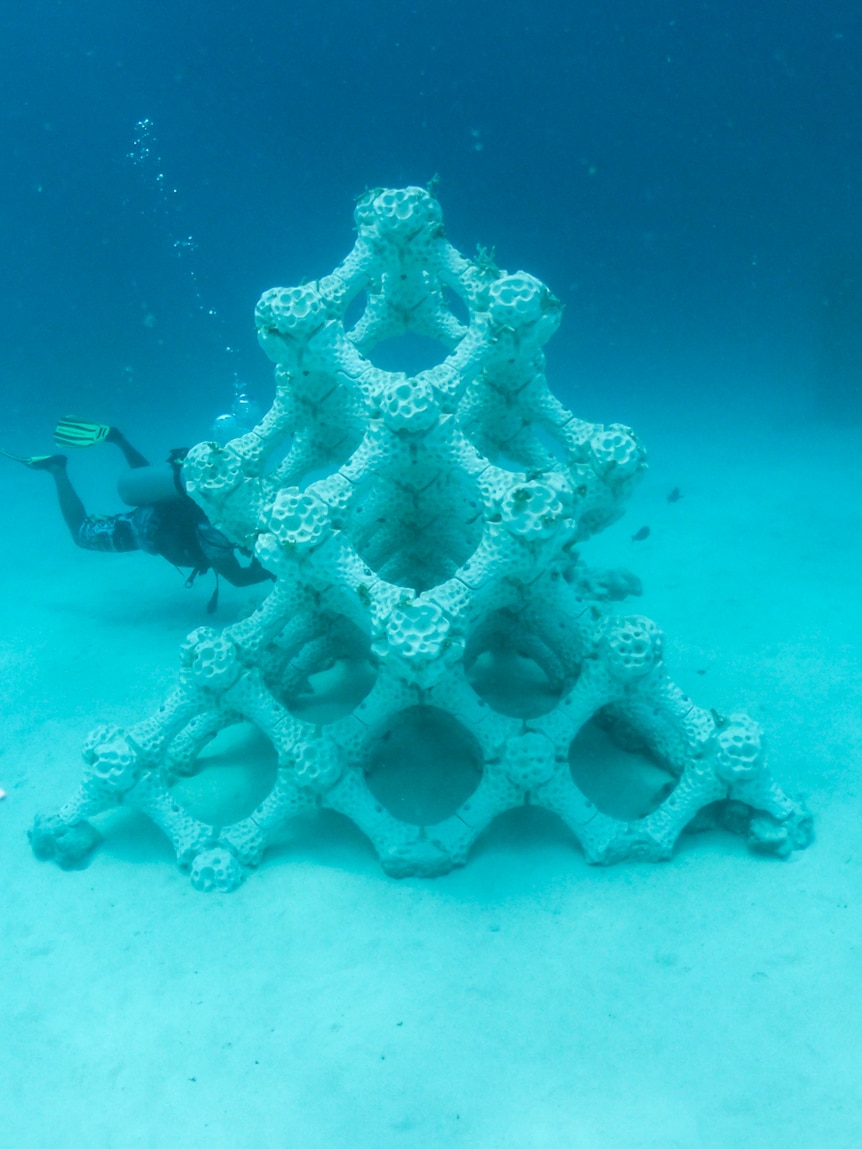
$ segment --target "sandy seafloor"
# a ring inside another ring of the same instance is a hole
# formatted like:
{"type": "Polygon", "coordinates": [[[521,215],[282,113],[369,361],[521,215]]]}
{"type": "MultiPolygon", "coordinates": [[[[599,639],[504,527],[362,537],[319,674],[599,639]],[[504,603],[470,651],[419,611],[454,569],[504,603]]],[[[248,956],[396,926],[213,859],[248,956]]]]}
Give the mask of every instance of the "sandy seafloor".
{"type": "MultiPolygon", "coordinates": [[[[0,669],[0,783],[9,794],[0,805],[0,1099],[0,1144],[20,1148],[208,1146],[214,1149],[379,1149],[460,1145],[488,1149],[852,1149],[862,1143],[862,722],[859,573],[862,557],[859,432],[810,421],[782,429],[761,418],[691,419],[666,428],[658,411],[653,428],[642,428],[652,467],[623,520],[583,550],[596,564],[624,563],[643,577],[645,596],[631,604],[663,626],[670,674],[703,706],[747,710],[766,728],[774,772],[787,789],[804,794],[816,818],[816,842],[787,862],[754,855],[725,832],[685,836],[670,863],[590,867],[556,821],[525,810],[499,821],[478,844],[467,866],[435,881],[389,879],[359,831],[333,814],[303,823],[233,895],[196,893],[156,829],[121,812],[101,824],[106,839],[88,868],[70,873],[33,859],[25,835],[35,813],[56,808],[78,783],[81,739],[96,722],[132,723],[156,709],[173,682],[181,637],[203,622],[209,582],[187,592],[170,566],[143,555],[103,556],[74,550],[59,522],[48,478],[8,464],[0,473],[0,669]],[[648,522],[651,538],[632,545],[629,535],[648,522]],[[678,484],[684,497],[671,506],[665,494],[678,484]]],[[[94,511],[115,507],[92,458],[72,461],[94,511]]],[[[226,588],[218,619],[232,622],[254,595],[226,588]]]]}

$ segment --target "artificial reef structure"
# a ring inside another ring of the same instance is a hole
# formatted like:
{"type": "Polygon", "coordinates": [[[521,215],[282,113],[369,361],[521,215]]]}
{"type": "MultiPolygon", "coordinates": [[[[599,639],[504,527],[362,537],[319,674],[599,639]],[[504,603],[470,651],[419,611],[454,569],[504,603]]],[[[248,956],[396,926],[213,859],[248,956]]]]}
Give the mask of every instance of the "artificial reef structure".
{"type": "Polygon", "coordinates": [[[160,826],[198,889],[234,889],[295,816],[324,806],[347,816],[368,836],[388,874],[432,876],[464,862],[479,834],[502,812],[530,803],[560,816],[591,863],[667,859],[684,828],[720,824],[743,834],[756,850],[785,855],[810,841],[811,817],[771,777],[758,725],[744,714],[719,715],[695,705],[667,676],[658,626],[621,605],[638,588],[631,574],[593,569],[582,560],[580,546],[621,515],[625,499],[646,470],[645,451],[631,428],[582,422],[550,392],[545,378],[543,346],[559,326],[563,306],[540,281],[525,272],[505,273],[485,251],[467,259],[445,238],[439,202],[423,188],[370,190],[356,202],[356,243],[341,265],[320,280],[265,292],[256,309],[257,337],[276,367],[273,405],[254,428],[225,444],[197,444],[183,466],[188,492],[235,545],[252,552],[274,577],[272,589],[252,615],[223,628],[200,627],[182,643],[178,684],[157,713],[126,729],[101,724],[85,740],[83,782],[58,813],[38,818],[30,836],[35,852],[67,866],[81,862],[100,840],[92,819],[117,806],[134,807],[160,826]],[[179,781],[200,769],[201,752],[221,730],[249,722],[271,743],[277,760],[270,788],[254,810],[230,824],[208,824],[183,803],[179,781]],[[431,821],[400,815],[378,784],[392,730],[403,730],[398,753],[408,757],[433,733],[456,734],[473,759],[472,779],[444,816],[431,821]],[[619,817],[602,809],[578,782],[579,741],[587,727],[660,768],[666,783],[638,816],[619,817]],[[406,333],[436,341],[441,350],[437,364],[413,374],[374,366],[375,348],[406,333]],[[315,681],[334,666],[347,667],[340,705],[325,714],[307,705],[315,681]],[[526,666],[533,678],[506,691],[526,666]]]}

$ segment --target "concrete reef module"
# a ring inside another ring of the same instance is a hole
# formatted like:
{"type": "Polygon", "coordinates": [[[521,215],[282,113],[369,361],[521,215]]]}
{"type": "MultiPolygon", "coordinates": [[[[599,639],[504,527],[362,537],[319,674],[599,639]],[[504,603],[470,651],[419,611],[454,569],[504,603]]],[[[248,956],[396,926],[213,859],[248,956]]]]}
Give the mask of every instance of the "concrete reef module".
{"type": "Polygon", "coordinates": [[[439,202],[424,188],[367,191],[355,206],[356,242],[342,264],[320,280],[266,292],[255,309],[259,342],[275,365],[275,399],[257,426],[224,445],[200,443],[184,463],[188,489],[220,531],[255,554],[276,580],[255,613],[222,629],[200,627],[183,642],[177,685],[157,713],[126,729],[99,725],[85,741],[82,785],[57,813],[38,818],[30,836],[35,853],[69,867],[80,864],[100,841],[95,819],[118,805],[139,809],[163,830],[198,890],[234,890],[296,815],[322,807],[342,812],[368,836],[388,874],[433,876],[464,862],[477,836],[502,812],[530,803],[560,816],[591,863],[668,859],[683,829],[719,825],[744,835],[754,850],[784,855],[809,844],[812,820],[802,804],[783,792],[769,771],[759,726],[744,714],[720,715],[697,706],[667,676],[658,626],[619,605],[640,589],[635,575],[587,566],[581,545],[617,518],[646,467],[645,450],[630,427],[584,423],[550,392],[542,348],[560,324],[562,306],[545,285],[527,272],[506,273],[485,250],[468,259],[445,238],[439,202]],[[275,750],[271,785],[253,811],[223,826],[204,822],[183,798],[183,780],[204,768],[200,754],[220,731],[243,722],[257,727],[275,750]],[[652,764],[666,780],[644,809],[619,815],[579,768],[588,731],[652,764]],[[408,730],[399,762],[408,765],[428,731],[440,741],[420,784],[433,790],[455,747],[470,767],[429,813],[392,801],[387,740],[394,729],[408,730]],[[436,342],[439,362],[414,374],[375,367],[372,353],[385,341],[408,334],[436,342]],[[340,689],[322,700],[320,682],[342,668],[340,689]]]}

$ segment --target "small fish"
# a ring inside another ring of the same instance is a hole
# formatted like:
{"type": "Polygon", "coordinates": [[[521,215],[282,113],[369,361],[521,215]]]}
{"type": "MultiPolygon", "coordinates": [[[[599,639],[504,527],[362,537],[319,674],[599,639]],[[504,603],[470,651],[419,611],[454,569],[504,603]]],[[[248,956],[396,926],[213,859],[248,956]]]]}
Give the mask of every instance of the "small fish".
{"type": "Polygon", "coordinates": [[[650,526],[642,526],[635,534],[631,536],[631,541],[644,541],[650,534],[650,526]]]}
{"type": "Polygon", "coordinates": [[[678,501],[682,496],[680,489],[675,486],[667,496],[667,503],[674,503],[678,501]]]}

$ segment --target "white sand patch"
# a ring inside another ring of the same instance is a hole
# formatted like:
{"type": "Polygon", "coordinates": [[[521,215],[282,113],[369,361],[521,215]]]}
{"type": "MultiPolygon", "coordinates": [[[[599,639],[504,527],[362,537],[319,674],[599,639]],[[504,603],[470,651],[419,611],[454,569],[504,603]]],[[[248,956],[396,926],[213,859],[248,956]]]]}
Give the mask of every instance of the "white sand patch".
{"type": "MultiPolygon", "coordinates": [[[[168,565],[142,555],[108,556],[76,552],[62,531],[44,476],[0,470],[0,784],[9,794],[1,804],[0,1088],[3,1144],[22,1149],[183,1145],[375,1149],[460,1145],[485,1149],[802,1149],[856,1146],[861,1125],[862,759],[859,455],[851,437],[816,432],[722,440],[715,430],[676,438],[639,428],[651,450],[653,469],[624,520],[584,550],[595,563],[625,563],[643,578],[646,594],[635,606],[663,626],[670,672],[703,706],[748,709],[766,729],[777,779],[789,789],[805,791],[817,817],[815,844],[788,862],[750,855],[739,840],[719,833],[685,837],[670,864],[589,868],[553,819],[526,809],[497,823],[462,870],[432,881],[388,879],[358,831],[334,814],[302,823],[237,893],[196,894],[153,827],[121,812],[105,824],[106,840],[86,870],[65,873],[33,859],[25,835],[36,812],[54,809],[78,782],[80,741],[96,721],[135,722],[159,705],[172,681],[180,638],[203,621],[208,582],[188,592],[168,565]],[[629,536],[646,523],[651,537],[633,545],[629,536]],[[676,485],[684,497],[670,505],[664,496],[676,485]]],[[[224,588],[219,619],[230,621],[250,595],[224,588]]]]}

